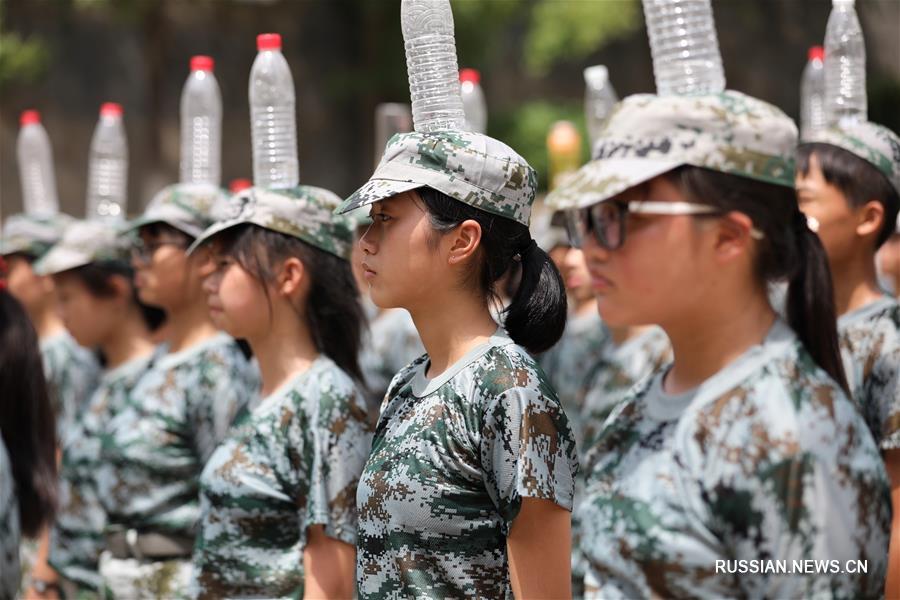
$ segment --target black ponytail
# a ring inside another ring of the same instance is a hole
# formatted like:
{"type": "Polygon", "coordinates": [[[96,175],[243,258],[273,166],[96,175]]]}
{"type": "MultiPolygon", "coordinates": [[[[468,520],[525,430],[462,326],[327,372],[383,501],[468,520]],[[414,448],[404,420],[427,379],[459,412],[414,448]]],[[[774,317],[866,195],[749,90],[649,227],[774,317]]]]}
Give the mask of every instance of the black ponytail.
{"type": "MultiPolygon", "coordinates": [[[[359,362],[365,318],[358,290],[348,261],[308,244],[297,238],[248,224],[226,230],[216,237],[222,242],[220,252],[230,255],[250,274],[261,281],[268,282],[275,280],[279,264],[291,256],[300,259],[310,276],[310,289],[302,311],[317,349],[332,360],[365,390],[365,380],[359,362]]],[[[263,288],[268,297],[268,287],[263,288]]]]}
{"type": "Polygon", "coordinates": [[[799,209],[793,188],[773,184],[701,168],[686,166],[672,171],[664,176],[695,202],[712,205],[724,211],[738,211],[750,217],[754,225],[764,236],[758,245],[756,261],[756,274],[761,284],[776,281],[788,281],[787,321],[815,362],[849,393],[840,353],[831,276],[826,254],[817,235],[807,225],[806,218],[799,209]]]}
{"type": "Polygon", "coordinates": [[[504,326],[513,341],[535,355],[550,349],[561,337],[566,324],[567,302],[563,280],[556,266],[545,252],[536,245],[526,226],[513,220],[493,215],[470,206],[436,190],[427,187],[416,190],[424,203],[435,231],[442,234],[450,231],[466,220],[475,220],[481,227],[481,265],[470,274],[470,284],[477,285],[487,304],[500,302],[495,286],[502,279],[517,274],[520,280],[510,304],[504,311],[504,326]],[[521,267],[516,274],[516,265],[521,267]]]}
{"type": "Polygon", "coordinates": [[[0,290],[0,400],[0,432],[9,456],[19,509],[19,516],[22,534],[31,537],[37,536],[43,525],[51,521],[57,503],[54,414],[50,403],[37,336],[31,322],[21,304],[6,290],[0,290]]]}

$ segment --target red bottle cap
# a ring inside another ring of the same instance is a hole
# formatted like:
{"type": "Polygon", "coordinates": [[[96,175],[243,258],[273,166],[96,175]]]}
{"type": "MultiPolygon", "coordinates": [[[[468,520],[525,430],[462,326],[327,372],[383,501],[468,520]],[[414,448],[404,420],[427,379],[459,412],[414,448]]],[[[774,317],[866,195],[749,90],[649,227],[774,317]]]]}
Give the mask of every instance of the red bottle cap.
{"type": "Polygon", "coordinates": [[[192,56],[190,63],[190,67],[191,71],[207,71],[212,72],[214,68],[214,59],[211,57],[203,55],[192,56]]]}
{"type": "Polygon", "coordinates": [[[480,74],[478,70],[470,68],[465,68],[460,71],[459,77],[461,82],[471,82],[474,84],[479,84],[480,80],[480,74]]]}
{"type": "Polygon", "coordinates": [[[123,111],[121,104],[110,102],[106,102],[101,105],[100,110],[100,117],[122,117],[123,111]]]}
{"type": "Polygon", "coordinates": [[[231,194],[236,194],[241,191],[248,188],[252,187],[252,183],[249,179],[239,178],[237,179],[233,179],[229,184],[229,190],[231,194]]]}
{"type": "Polygon", "coordinates": [[[825,54],[825,49],[821,46],[814,46],[809,48],[808,55],[808,60],[824,60],[825,54]]]}
{"type": "Polygon", "coordinates": [[[274,33],[266,33],[257,35],[257,45],[258,51],[271,50],[280,50],[282,46],[280,34],[274,33]]]}
{"type": "Polygon", "coordinates": [[[41,122],[40,113],[36,110],[30,109],[22,112],[20,118],[20,125],[23,126],[34,124],[38,124],[41,122]]]}

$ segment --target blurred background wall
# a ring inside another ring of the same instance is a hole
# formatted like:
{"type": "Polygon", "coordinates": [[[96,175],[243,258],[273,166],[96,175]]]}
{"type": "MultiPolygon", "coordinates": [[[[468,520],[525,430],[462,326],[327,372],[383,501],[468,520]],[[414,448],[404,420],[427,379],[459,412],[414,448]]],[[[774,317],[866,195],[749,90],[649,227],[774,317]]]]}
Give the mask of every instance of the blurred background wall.
{"type": "MultiPolygon", "coordinates": [[[[0,0],[0,204],[3,216],[22,210],[15,148],[19,113],[25,108],[39,108],[52,141],[62,208],[73,215],[83,216],[89,143],[101,101],[122,102],[130,149],[129,213],[138,213],[157,189],[177,179],[179,154],[178,105],[191,54],[213,55],[224,102],[223,185],[233,178],[251,176],[247,78],[256,53],[255,35],[262,32],[280,32],[296,84],[301,181],[349,195],[370,173],[374,165],[373,114],[378,102],[409,102],[398,0],[0,0]]],[[[655,90],[640,0],[453,0],[460,66],[480,69],[489,110],[488,133],[518,149],[538,170],[544,183],[546,170],[545,138],[551,122],[570,118],[584,130],[582,68],[605,63],[618,96],[655,90]]],[[[712,0],[729,88],[737,89],[776,104],[796,119],[799,114],[799,82],[809,46],[822,43],[831,0],[712,0]]],[[[867,43],[869,117],[900,132],[900,0],[856,0],[867,43]]]]}

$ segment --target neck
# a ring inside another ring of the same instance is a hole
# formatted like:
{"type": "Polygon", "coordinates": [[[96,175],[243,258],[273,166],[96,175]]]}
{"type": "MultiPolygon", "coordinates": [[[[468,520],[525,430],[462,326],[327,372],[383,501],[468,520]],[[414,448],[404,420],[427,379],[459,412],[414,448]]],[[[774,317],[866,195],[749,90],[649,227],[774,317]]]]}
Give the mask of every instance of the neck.
{"type": "Polygon", "coordinates": [[[109,339],[99,345],[107,361],[107,370],[111,370],[133,360],[149,355],[154,349],[150,333],[147,327],[138,311],[133,310],[114,331],[109,339]]]}
{"type": "Polygon", "coordinates": [[[884,295],[883,291],[879,288],[875,263],[873,256],[867,255],[840,262],[830,262],[832,273],[836,315],[840,316],[869,304],[884,295]]]}
{"type": "Polygon", "coordinates": [[[579,316],[583,316],[591,314],[596,314],[598,310],[596,298],[592,296],[582,299],[575,299],[573,314],[579,316]]]}
{"type": "Polygon", "coordinates": [[[615,346],[620,346],[629,340],[639,335],[651,327],[653,327],[652,326],[644,326],[628,326],[616,327],[608,326],[609,335],[615,346]]]}
{"type": "Polygon", "coordinates": [[[493,319],[487,307],[477,299],[465,296],[439,303],[432,303],[409,309],[411,315],[424,347],[429,356],[430,364],[427,375],[430,379],[440,374],[461,358],[470,350],[478,345],[487,341],[497,331],[497,324],[493,319]]]}
{"type": "Polygon", "coordinates": [[[64,331],[65,329],[63,322],[56,312],[52,303],[48,303],[48,306],[43,307],[39,310],[29,314],[38,337],[41,340],[47,339],[64,331]]]}
{"type": "Polygon", "coordinates": [[[166,334],[166,340],[169,344],[170,353],[181,351],[213,336],[218,332],[209,317],[205,301],[193,302],[167,311],[166,334]]]}
{"type": "Polygon", "coordinates": [[[307,370],[319,354],[308,328],[297,317],[293,319],[273,319],[272,326],[266,335],[248,341],[258,362],[262,384],[261,397],[268,397],[292,377],[307,370]]]}
{"type": "Polygon", "coordinates": [[[681,315],[676,324],[661,324],[669,337],[674,355],[673,365],[664,383],[667,393],[677,394],[696,388],[741,355],[751,347],[762,342],[775,320],[775,314],[764,294],[759,291],[746,290],[746,293],[732,295],[729,302],[709,302],[688,319],[681,315]]]}

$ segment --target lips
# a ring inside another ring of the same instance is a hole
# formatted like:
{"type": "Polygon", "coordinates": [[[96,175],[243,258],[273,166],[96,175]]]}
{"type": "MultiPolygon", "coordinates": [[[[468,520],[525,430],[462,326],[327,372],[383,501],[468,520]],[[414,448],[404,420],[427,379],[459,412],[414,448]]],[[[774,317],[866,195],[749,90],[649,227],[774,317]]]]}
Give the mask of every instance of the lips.
{"type": "Polygon", "coordinates": [[[373,278],[376,274],[376,271],[375,271],[364,262],[362,262],[363,273],[365,278],[369,279],[373,278]]]}

